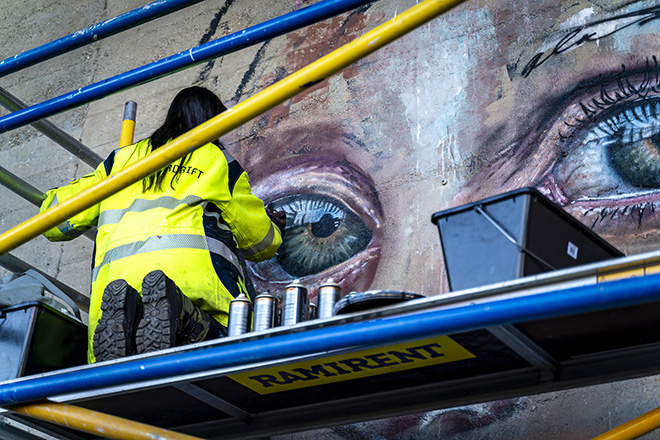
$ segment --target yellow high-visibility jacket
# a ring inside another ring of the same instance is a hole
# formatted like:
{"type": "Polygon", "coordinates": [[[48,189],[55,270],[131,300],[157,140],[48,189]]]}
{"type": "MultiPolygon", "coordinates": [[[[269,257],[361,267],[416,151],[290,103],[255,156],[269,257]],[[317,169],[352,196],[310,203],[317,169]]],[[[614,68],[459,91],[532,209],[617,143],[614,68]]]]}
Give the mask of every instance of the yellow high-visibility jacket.
{"type": "MultiPolygon", "coordinates": [[[[160,190],[150,189],[144,193],[141,180],[45,233],[46,238],[52,241],[72,240],[94,226],[98,226],[93,262],[88,334],[89,338],[88,359],[94,361],[91,345],[93,334],[100,317],[100,307],[104,289],[112,280],[123,279],[140,292],[143,276],[160,268],[198,306],[226,327],[230,301],[242,292],[246,294],[245,281],[237,250],[241,250],[244,257],[252,261],[261,261],[273,257],[282,240],[280,231],[265,212],[263,201],[251,193],[247,173],[227,152],[210,143],[195,150],[183,165],[170,165],[160,190]],[[173,187],[169,184],[177,172],[173,187]]],[[[150,140],[146,139],[135,144],[116,150],[93,172],[65,186],[48,191],[47,196],[41,207],[41,211],[67,199],[147,155],[151,151],[150,140]]]]}

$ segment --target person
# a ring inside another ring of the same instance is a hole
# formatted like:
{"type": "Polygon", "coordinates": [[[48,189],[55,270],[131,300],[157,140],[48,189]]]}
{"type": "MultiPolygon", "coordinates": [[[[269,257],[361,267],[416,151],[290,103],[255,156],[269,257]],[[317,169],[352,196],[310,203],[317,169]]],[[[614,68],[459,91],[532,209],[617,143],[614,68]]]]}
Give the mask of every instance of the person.
{"type": "MultiPolygon", "coordinates": [[[[51,241],[71,240],[94,226],[98,226],[93,262],[88,334],[88,359],[90,363],[216,338],[225,335],[230,301],[242,293],[248,294],[241,258],[260,261],[272,258],[281,244],[286,220],[281,212],[268,212],[262,201],[252,194],[247,173],[218,140],[202,146],[178,161],[127,187],[43,234],[51,241]]],[[[171,103],[164,123],[148,138],[126,147],[115,150],[95,171],[65,186],[48,191],[41,212],[67,199],[144,157],[173,139],[226,110],[219,98],[212,91],[199,87],[190,87],[179,92],[171,103]]]]}

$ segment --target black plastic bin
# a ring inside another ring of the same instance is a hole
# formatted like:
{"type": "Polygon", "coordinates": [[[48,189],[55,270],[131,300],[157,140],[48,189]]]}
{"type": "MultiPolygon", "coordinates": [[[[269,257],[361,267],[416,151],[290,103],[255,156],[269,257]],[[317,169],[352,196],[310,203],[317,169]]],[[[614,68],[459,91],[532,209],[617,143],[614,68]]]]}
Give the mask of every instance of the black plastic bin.
{"type": "Polygon", "coordinates": [[[505,281],[549,271],[586,264],[623,256],[623,254],[555,204],[534,188],[524,188],[433,214],[432,220],[439,229],[441,244],[451,290],[458,290],[505,281]]]}
{"type": "Polygon", "coordinates": [[[0,310],[0,381],[82,365],[86,364],[87,336],[87,329],[85,325],[45,304],[38,302],[27,302],[22,304],[7,307],[0,310]]]}

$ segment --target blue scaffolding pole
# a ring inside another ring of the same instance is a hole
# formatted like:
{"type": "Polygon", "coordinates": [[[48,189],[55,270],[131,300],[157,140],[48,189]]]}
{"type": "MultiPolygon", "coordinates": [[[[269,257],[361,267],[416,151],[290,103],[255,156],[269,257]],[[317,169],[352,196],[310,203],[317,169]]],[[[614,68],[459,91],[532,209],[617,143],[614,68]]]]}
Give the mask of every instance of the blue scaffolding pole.
{"type": "Polygon", "coordinates": [[[0,61],[0,77],[7,75],[44,61],[129,29],[200,2],[201,0],[158,0],[133,10],[122,14],[35,48],[0,61]]]}
{"type": "Polygon", "coordinates": [[[207,347],[199,350],[125,362],[117,364],[91,366],[86,368],[40,377],[28,377],[0,385],[0,407],[25,403],[50,397],[193,374],[201,372],[269,362],[279,359],[292,358],[350,348],[378,347],[383,345],[516,323],[623,307],[660,300],[660,274],[577,287],[509,299],[502,299],[438,310],[422,311],[402,316],[379,319],[268,337],[207,347]]]}
{"type": "Polygon", "coordinates": [[[89,103],[107,96],[179,71],[260,43],[351,10],[363,5],[371,3],[376,0],[325,0],[307,7],[281,16],[204,44],[132,70],[12,113],[0,118],[0,133],[6,132],[73,108],[89,103]]]}

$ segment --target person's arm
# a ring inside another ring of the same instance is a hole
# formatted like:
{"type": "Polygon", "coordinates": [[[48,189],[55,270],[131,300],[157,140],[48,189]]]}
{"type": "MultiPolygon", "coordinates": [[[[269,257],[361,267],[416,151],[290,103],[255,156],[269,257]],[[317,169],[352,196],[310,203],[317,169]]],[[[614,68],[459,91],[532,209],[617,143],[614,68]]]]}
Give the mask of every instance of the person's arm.
{"type": "MultiPolygon", "coordinates": [[[[113,167],[109,158],[98,166],[95,171],[80,178],[65,186],[49,190],[46,194],[46,198],[42,203],[39,211],[42,212],[72,197],[81,191],[97,183],[107,176],[107,167],[113,167]]],[[[43,234],[49,241],[66,241],[71,240],[79,236],[97,224],[99,213],[99,203],[84,211],[73,216],[59,225],[47,231],[43,234]]]]}
{"type": "Polygon", "coordinates": [[[282,242],[282,234],[284,226],[282,223],[273,221],[264,208],[264,204],[258,197],[251,193],[249,182],[247,174],[243,171],[234,184],[231,198],[223,210],[223,216],[231,229],[236,239],[238,248],[242,251],[246,259],[257,262],[272,258],[282,242]]]}

